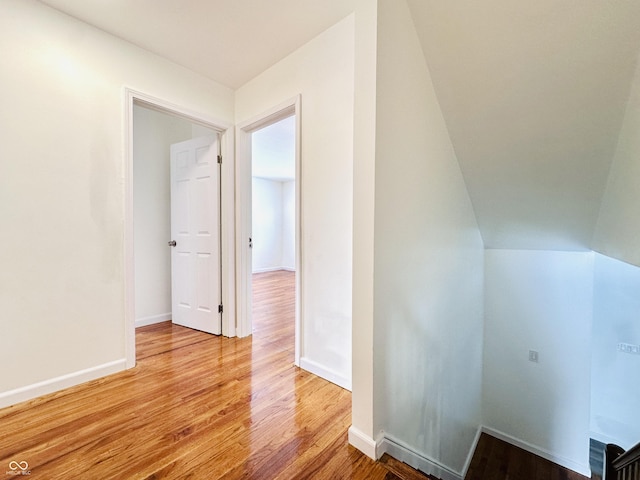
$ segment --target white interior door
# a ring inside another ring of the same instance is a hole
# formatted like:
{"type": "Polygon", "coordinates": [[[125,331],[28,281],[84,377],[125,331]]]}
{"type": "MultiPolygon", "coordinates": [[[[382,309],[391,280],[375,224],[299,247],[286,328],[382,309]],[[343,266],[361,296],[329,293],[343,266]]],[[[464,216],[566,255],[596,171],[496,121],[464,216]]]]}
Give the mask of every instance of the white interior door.
{"type": "Polygon", "coordinates": [[[219,143],[217,138],[208,136],[173,144],[171,148],[171,218],[172,316],[173,323],[215,334],[221,334],[221,257],[220,234],[220,166],[218,162],[219,143]]]}

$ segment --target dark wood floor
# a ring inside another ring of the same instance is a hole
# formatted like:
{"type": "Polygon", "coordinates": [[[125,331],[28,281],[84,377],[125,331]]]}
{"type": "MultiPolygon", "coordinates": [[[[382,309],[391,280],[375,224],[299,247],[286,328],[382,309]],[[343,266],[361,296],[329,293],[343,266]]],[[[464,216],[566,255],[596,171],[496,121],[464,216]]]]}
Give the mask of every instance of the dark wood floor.
{"type": "Polygon", "coordinates": [[[465,480],[586,480],[586,477],[561,467],[549,461],[488,435],[483,433],[480,438],[465,480]]]}

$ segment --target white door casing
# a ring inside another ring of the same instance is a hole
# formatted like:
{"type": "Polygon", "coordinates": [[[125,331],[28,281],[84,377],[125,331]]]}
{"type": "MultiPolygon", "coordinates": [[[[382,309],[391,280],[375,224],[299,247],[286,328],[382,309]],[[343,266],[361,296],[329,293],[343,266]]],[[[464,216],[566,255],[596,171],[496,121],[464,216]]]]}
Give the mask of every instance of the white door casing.
{"type": "Polygon", "coordinates": [[[219,139],[211,135],[171,145],[171,239],[176,245],[171,247],[172,291],[172,323],[215,334],[221,334],[221,265],[220,190],[219,139]]]}
{"type": "MultiPolygon", "coordinates": [[[[136,364],[135,285],[134,206],[133,171],[134,167],[133,136],[134,127],[133,112],[134,104],[157,110],[208,127],[217,132],[223,159],[221,170],[221,222],[227,227],[222,230],[221,246],[222,256],[222,301],[224,308],[222,315],[222,335],[232,337],[237,336],[236,319],[236,245],[237,237],[234,224],[236,203],[235,198],[235,130],[230,122],[213,116],[209,113],[178,104],[125,86],[123,90],[123,102],[124,120],[123,124],[124,178],[124,191],[125,195],[124,208],[124,243],[123,272],[125,289],[124,306],[125,325],[124,334],[126,368],[133,368],[136,364]]],[[[163,242],[170,239],[158,239],[163,242]]]]}
{"type": "Polygon", "coordinates": [[[252,258],[249,240],[252,236],[252,213],[251,136],[253,132],[292,115],[296,116],[296,130],[295,151],[296,165],[295,200],[296,222],[295,245],[296,297],[295,302],[295,364],[300,367],[300,359],[303,354],[303,309],[302,305],[303,291],[304,266],[302,260],[303,245],[301,233],[304,229],[301,195],[303,184],[301,165],[301,96],[298,95],[236,126],[236,190],[237,194],[236,211],[236,227],[237,231],[236,242],[237,262],[236,291],[238,296],[236,312],[238,318],[237,335],[241,337],[251,335],[252,331],[252,258]]]}

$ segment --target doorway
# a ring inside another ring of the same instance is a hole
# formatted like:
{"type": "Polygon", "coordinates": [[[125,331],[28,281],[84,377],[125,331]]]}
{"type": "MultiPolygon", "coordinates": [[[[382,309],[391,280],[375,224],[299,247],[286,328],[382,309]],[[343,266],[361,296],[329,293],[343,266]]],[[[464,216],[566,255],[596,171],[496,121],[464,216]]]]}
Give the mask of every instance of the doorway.
{"type": "Polygon", "coordinates": [[[296,227],[295,190],[296,179],[295,136],[296,116],[292,115],[251,132],[252,218],[251,254],[252,268],[252,334],[258,333],[292,351],[295,343],[295,237],[296,227]]]}
{"type": "Polygon", "coordinates": [[[294,312],[294,363],[299,366],[301,352],[300,341],[303,322],[301,318],[301,288],[303,275],[301,235],[302,226],[301,201],[300,120],[300,98],[297,97],[247,122],[239,125],[237,130],[238,142],[237,148],[238,188],[239,199],[237,212],[239,229],[238,244],[238,336],[250,335],[257,328],[269,328],[269,326],[254,324],[253,311],[253,283],[263,292],[276,288],[279,294],[290,294],[294,312]]]}
{"type": "Polygon", "coordinates": [[[220,237],[221,252],[220,256],[222,296],[222,303],[227,308],[222,313],[222,335],[235,336],[235,306],[233,300],[235,296],[235,271],[232,267],[235,255],[233,202],[234,186],[233,131],[230,126],[142,93],[126,89],[125,172],[125,277],[126,355],[128,368],[135,366],[135,327],[171,319],[171,248],[169,244],[171,232],[169,165],[170,145],[185,140],[207,136],[219,139],[222,162],[220,182],[228,188],[220,189],[221,223],[229,226],[220,237]]]}

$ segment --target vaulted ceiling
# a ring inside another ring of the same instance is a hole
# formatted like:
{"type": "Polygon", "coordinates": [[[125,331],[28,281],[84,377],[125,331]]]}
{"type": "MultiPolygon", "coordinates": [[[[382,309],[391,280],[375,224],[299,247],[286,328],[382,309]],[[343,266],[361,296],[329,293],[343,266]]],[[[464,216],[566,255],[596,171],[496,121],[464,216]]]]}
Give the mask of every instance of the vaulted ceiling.
{"type": "Polygon", "coordinates": [[[640,3],[636,0],[542,0],[530,1],[492,0],[479,2],[472,0],[408,0],[447,125],[474,207],[486,248],[508,248],[574,250],[589,249],[629,95],[640,47],[640,3]]]}
{"type": "MultiPolygon", "coordinates": [[[[538,0],[534,1],[492,0],[407,0],[450,134],[487,248],[589,250],[602,198],[621,127],[640,50],[640,0],[538,0]]],[[[354,0],[140,0],[42,0],[40,1],[235,89],[240,86],[354,10],[354,0]]]]}

